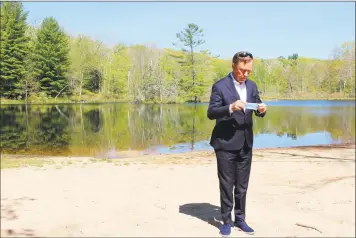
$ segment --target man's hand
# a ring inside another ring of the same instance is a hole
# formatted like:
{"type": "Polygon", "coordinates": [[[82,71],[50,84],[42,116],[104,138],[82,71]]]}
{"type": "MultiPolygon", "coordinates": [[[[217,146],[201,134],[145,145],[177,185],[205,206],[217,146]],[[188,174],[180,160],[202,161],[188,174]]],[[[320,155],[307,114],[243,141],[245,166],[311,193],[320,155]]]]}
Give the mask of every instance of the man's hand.
{"type": "Polygon", "coordinates": [[[267,106],[263,103],[262,103],[260,105],[259,103],[257,110],[259,111],[257,112],[263,113],[267,110],[267,106]]]}
{"type": "Polygon", "coordinates": [[[237,100],[237,101],[231,104],[230,107],[232,111],[243,110],[245,106],[246,102],[239,100],[237,100]]]}

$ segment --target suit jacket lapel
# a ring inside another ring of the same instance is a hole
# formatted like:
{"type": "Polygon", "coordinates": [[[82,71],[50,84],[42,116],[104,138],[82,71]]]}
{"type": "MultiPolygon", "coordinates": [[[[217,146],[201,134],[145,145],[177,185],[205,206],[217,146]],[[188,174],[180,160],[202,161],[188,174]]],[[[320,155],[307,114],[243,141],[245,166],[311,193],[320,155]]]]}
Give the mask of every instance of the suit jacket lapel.
{"type": "MultiPolygon", "coordinates": [[[[225,81],[226,87],[229,89],[231,97],[231,103],[236,102],[234,101],[240,100],[240,97],[238,93],[234,84],[234,83],[233,79],[234,80],[231,76],[231,75],[230,73],[228,78],[227,76],[227,81],[225,81]]],[[[244,114],[245,114],[245,111],[243,110],[240,111],[244,114]]],[[[234,114],[235,116],[235,113],[234,114]]]]}
{"type": "MultiPolygon", "coordinates": [[[[253,90],[251,82],[248,78],[245,82],[246,86],[246,98],[247,102],[252,103],[256,102],[253,100],[252,93],[252,88],[253,90]]],[[[253,110],[250,109],[246,109],[246,112],[251,111],[253,110]]],[[[247,113],[246,114],[247,116],[247,113]]]]}
{"type": "Polygon", "coordinates": [[[240,97],[237,91],[233,82],[234,79],[232,78],[230,72],[229,74],[226,81],[225,82],[226,86],[230,92],[232,100],[232,102],[233,102],[240,99],[240,97]]]}
{"type": "Polygon", "coordinates": [[[251,83],[249,79],[246,79],[245,83],[246,85],[246,98],[247,102],[253,102],[252,93],[252,87],[251,83]]]}

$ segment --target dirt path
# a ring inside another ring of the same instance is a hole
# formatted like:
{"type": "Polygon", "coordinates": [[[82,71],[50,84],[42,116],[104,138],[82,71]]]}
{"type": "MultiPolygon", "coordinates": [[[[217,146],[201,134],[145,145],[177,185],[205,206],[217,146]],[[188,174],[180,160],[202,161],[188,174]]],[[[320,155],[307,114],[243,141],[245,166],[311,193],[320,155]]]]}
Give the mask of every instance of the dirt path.
{"type": "MultiPolygon", "coordinates": [[[[217,226],[220,219],[218,185],[215,158],[211,152],[197,152],[167,156],[149,156],[111,161],[91,161],[75,158],[58,158],[60,161],[72,161],[64,166],[50,165],[40,168],[33,167],[13,169],[2,169],[1,174],[1,236],[164,236],[186,236],[219,237],[217,226]]],[[[325,236],[355,236],[355,146],[339,147],[319,147],[255,150],[249,190],[247,197],[247,221],[255,230],[255,236],[272,236],[277,237],[306,236],[310,237],[325,236]],[[301,226],[295,223],[314,227],[322,232],[301,226]]],[[[245,236],[242,232],[235,231],[232,236],[238,237],[245,236]]]]}

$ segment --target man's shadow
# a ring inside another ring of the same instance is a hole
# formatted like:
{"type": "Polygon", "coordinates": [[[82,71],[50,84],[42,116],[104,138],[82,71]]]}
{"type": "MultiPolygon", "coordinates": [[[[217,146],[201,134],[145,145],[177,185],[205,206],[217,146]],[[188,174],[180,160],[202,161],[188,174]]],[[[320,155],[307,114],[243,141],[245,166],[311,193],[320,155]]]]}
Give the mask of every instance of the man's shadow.
{"type": "Polygon", "coordinates": [[[188,203],[190,204],[185,204],[180,206],[179,209],[179,213],[181,213],[194,217],[198,218],[207,223],[217,228],[219,228],[222,223],[221,220],[221,216],[220,207],[213,205],[209,203],[188,203]]]}

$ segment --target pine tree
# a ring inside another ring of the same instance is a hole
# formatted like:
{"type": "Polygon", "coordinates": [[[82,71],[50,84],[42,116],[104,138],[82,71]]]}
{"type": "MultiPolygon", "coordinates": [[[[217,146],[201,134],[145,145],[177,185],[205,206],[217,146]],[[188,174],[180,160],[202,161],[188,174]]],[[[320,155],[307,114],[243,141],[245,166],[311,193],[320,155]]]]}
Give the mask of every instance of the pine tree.
{"type": "Polygon", "coordinates": [[[24,77],[20,80],[22,90],[23,90],[24,94],[24,98],[27,103],[27,101],[29,96],[33,95],[37,93],[39,88],[39,83],[36,79],[34,71],[35,62],[34,59],[35,59],[34,50],[36,39],[36,33],[37,29],[35,27],[29,26],[27,32],[27,36],[28,36],[30,40],[28,46],[28,53],[27,53],[25,58],[24,59],[24,64],[26,69],[26,73],[24,77]]]}
{"type": "Polygon", "coordinates": [[[24,95],[23,87],[21,85],[21,79],[26,75],[26,69],[23,61],[28,53],[28,45],[29,39],[26,34],[27,26],[26,21],[28,12],[24,12],[23,7],[21,2],[3,2],[1,5],[1,19],[0,23],[1,32],[0,37],[1,41],[0,60],[0,76],[1,96],[12,98],[24,95]]]}
{"type": "Polygon", "coordinates": [[[70,64],[69,57],[69,38],[60,27],[56,20],[52,17],[44,19],[37,33],[37,37],[34,51],[35,57],[35,76],[39,82],[41,91],[46,93],[49,96],[56,97],[59,93],[63,94],[69,88],[67,76],[70,64]]]}
{"type": "MultiPolygon", "coordinates": [[[[185,28],[180,32],[175,35],[181,44],[181,48],[183,55],[178,56],[178,62],[181,64],[182,70],[188,73],[186,77],[182,77],[180,81],[180,85],[181,91],[185,93],[185,98],[193,98],[193,101],[196,103],[199,97],[203,96],[205,87],[206,87],[204,71],[204,67],[210,67],[209,57],[211,53],[206,50],[202,50],[198,53],[198,48],[205,43],[203,31],[204,30],[194,23],[190,23],[187,28],[185,28]]],[[[178,45],[176,42],[174,45],[178,45]]]]}

